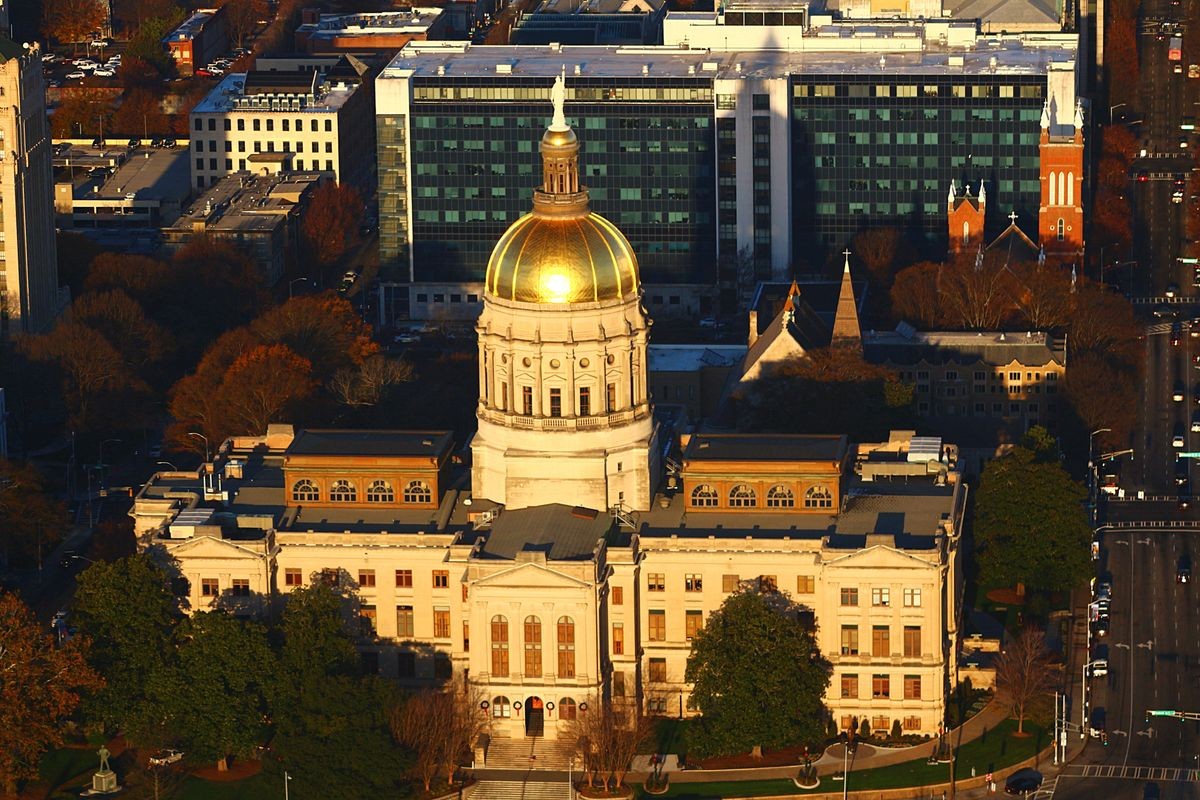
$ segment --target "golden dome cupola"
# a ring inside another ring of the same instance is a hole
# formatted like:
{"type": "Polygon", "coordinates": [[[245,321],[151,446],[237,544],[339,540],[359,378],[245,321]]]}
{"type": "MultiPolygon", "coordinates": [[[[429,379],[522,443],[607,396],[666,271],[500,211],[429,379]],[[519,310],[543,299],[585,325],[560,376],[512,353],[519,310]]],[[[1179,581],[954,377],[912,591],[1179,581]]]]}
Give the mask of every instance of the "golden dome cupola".
{"type": "Polygon", "coordinates": [[[543,184],[534,191],[532,212],[515,221],[499,240],[489,260],[485,279],[487,292],[502,299],[520,302],[561,304],[626,300],[639,292],[638,265],[629,242],[614,225],[600,215],[590,212],[587,188],[579,181],[579,143],[576,135],[565,119],[565,78],[560,73],[551,90],[554,116],[540,143],[543,165],[543,184]]]}

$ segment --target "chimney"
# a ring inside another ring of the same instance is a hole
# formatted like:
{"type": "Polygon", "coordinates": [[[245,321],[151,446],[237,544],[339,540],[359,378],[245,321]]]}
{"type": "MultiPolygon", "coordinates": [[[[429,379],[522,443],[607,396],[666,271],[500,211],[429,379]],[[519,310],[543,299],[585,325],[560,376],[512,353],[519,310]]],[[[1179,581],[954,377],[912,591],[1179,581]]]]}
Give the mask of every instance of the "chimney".
{"type": "Polygon", "coordinates": [[[759,336],[758,327],[758,314],[757,310],[750,310],[748,313],[748,348],[752,348],[755,344],[759,336]]]}

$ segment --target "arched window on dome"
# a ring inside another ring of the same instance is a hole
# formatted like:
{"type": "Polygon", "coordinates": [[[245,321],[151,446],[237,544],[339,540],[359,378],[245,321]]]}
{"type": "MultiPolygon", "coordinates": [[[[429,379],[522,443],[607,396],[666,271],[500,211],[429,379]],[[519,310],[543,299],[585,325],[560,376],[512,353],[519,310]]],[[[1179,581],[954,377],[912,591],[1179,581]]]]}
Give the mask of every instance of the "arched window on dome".
{"type": "Polygon", "coordinates": [[[429,485],[423,481],[415,480],[409,483],[405,488],[403,494],[403,502],[413,504],[429,503],[431,500],[431,491],[429,485]]]}
{"type": "Polygon", "coordinates": [[[755,507],[757,503],[756,493],[753,488],[748,485],[742,484],[734,486],[729,493],[729,505],[734,508],[749,507],[755,507]]]}
{"type": "Polygon", "coordinates": [[[344,479],[340,479],[333,482],[330,488],[330,500],[333,502],[355,502],[357,499],[357,492],[356,487],[349,481],[344,479]]]}
{"type": "Polygon", "coordinates": [[[794,496],[792,490],[784,484],[773,486],[769,488],[766,496],[766,506],[769,508],[790,508],[794,507],[794,496]]]}
{"type": "Polygon", "coordinates": [[[832,508],[833,502],[833,497],[832,493],[828,487],[818,485],[809,488],[805,494],[804,507],[812,509],[825,509],[832,508]]]}
{"type": "Polygon", "coordinates": [[[320,498],[320,491],[313,481],[306,479],[301,479],[294,484],[292,488],[292,500],[298,502],[317,502],[320,498]]]}
{"type": "Polygon", "coordinates": [[[708,484],[700,484],[693,489],[691,495],[691,505],[695,507],[716,507],[719,503],[719,496],[716,489],[712,486],[708,484]]]}
{"type": "Polygon", "coordinates": [[[366,499],[368,503],[395,503],[395,492],[390,482],[380,479],[371,482],[368,487],[366,493],[366,499]]]}

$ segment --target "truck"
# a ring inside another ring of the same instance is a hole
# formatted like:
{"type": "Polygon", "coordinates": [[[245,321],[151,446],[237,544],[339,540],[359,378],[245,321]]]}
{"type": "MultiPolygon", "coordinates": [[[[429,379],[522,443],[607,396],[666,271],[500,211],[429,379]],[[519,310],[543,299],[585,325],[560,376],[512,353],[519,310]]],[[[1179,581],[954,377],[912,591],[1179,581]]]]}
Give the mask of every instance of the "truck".
{"type": "Polygon", "coordinates": [[[1182,36],[1172,36],[1169,41],[1168,60],[1174,62],[1178,62],[1182,60],[1182,36]]]}

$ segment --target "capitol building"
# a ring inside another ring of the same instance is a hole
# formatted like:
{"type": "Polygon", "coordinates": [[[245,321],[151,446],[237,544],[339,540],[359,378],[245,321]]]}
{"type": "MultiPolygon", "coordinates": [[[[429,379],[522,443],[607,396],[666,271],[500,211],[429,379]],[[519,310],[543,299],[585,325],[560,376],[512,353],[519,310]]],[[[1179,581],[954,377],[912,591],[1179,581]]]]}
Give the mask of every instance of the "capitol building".
{"type": "Polygon", "coordinates": [[[141,548],[169,560],[185,580],[189,609],[223,608],[242,615],[273,614],[289,592],[319,580],[335,583],[353,595],[365,665],[410,687],[456,681],[481,698],[494,738],[562,737],[573,720],[597,703],[625,704],[651,715],[692,715],[684,673],[691,640],[731,593],[744,589],[785,593],[815,615],[820,649],[835,667],[825,702],[842,728],[866,719],[875,730],[936,735],[945,719],[947,693],[956,681],[962,590],[959,550],[965,495],[954,446],[898,430],[886,442],[850,443],[845,436],[756,435],[685,429],[665,405],[657,408],[646,378],[651,322],[643,306],[637,256],[617,226],[589,210],[588,189],[581,183],[580,141],[565,119],[561,76],[549,90],[554,115],[541,140],[542,182],[533,192],[532,209],[499,238],[488,264],[478,333],[478,430],[467,443],[444,431],[299,430],[275,424],[259,436],[233,437],[199,471],[158,472],[140,489],[132,511],[141,548]]]}

